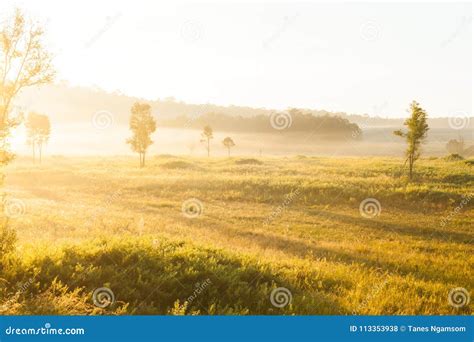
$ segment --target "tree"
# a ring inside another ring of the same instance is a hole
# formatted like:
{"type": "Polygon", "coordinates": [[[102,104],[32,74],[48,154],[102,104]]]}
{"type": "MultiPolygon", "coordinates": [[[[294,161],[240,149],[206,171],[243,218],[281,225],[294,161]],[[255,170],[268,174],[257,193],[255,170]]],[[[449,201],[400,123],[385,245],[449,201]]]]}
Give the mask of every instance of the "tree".
{"type": "Polygon", "coordinates": [[[208,125],[207,124],[204,128],[202,133],[201,134],[201,138],[202,136],[201,142],[203,142],[207,144],[206,147],[208,158],[210,155],[210,140],[213,139],[213,132],[212,128],[208,125]]]}
{"type": "Polygon", "coordinates": [[[228,157],[230,157],[230,149],[235,146],[235,144],[231,137],[226,137],[222,142],[224,145],[228,150],[228,157]]]}
{"type": "MultiPolygon", "coordinates": [[[[9,151],[8,140],[11,129],[20,124],[22,116],[10,117],[14,101],[18,94],[25,88],[45,84],[52,82],[54,75],[50,54],[44,48],[42,42],[44,33],[42,28],[37,24],[27,20],[22,12],[17,9],[12,17],[0,24],[0,166],[6,165],[13,159],[13,154],[9,151]]],[[[0,220],[0,257],[12,248],[15,238],[15,232],[8,228],[8,220],[0,220]]],[[[0,193],[0,212],[4,213],[4,194],[0,193]]],[[[0,173],[0,186],[3,186],[4,174],[0,173]]]]}
{"type": "Polygon", "coordinates": [[[449,153],[452,154],[457,154],[461,156],[464,154],[465,150],[465,145],[464,140],[461,136],[459,139],[459,140],[452,139],[446,144],[446,148],[449,153]]]}
{"type": "Polygon", "coordinates": [[[42,150],[43,144],[49,140],[50,132],[50,121],[47,115],[38,114],[31,111],[28,116],[26,123],[27,132],[28,138],[28,144],[32,145],[33,153],[33,161],[35,162],[36,158],[35,157],[36,153],[35,152],[37,147],[39,154],[39,161],[41,164],[42,158],[42,150]]]}
{"type": "Polygon", "coordinates": [[[156,122],[151,113],[151,106],[148,104],[136,102],[131,108],[131,114],[129,123],[130,129],[133,133],[133,136],[126,141],[130,144],[133,151],[139,153],[140,161],[140,167],[145,167],[145,156],[148,148],[153,142],[150,137],[152,133],[156,131],[156,122]]]}
{"type": "Polygon", "coordinates": [[[19,93],[25,88],[33,86],[51,83],[55,74],[51,62],[51,56],[45,49],[42,42],[44,34],[43,30],[38,24],[26,19],[23,13],[17,9],[12,18],[4,22],[0,30],[0,142],[1,162],[8,163],[13,157],[8,150],[7,139],[11,129],[20,123],[22,117],[11,118],[10,116],[14,100],[19,93]]]}
{"type": "Polygon", "coordinates": [[[411,116],[405,120],[404,125],[407,126],[408,131],[404,132],[401,130],[394,131],[395,135],[405,138],[408,145],[406,152],[407,159],[404,164],[409,163],[409,178],[412,180],[414,164],[421,154],[421,145],[426,139],[429,128],[427,122],[427,114],[415,100],[410,105],[411,116]]]}

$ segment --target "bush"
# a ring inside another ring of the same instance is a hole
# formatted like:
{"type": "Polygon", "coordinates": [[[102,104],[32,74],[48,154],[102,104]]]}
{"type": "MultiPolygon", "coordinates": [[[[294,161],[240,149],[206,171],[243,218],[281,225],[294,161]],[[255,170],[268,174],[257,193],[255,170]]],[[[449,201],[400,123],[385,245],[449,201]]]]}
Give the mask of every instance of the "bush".
{"type": "Polygon", "coordinates": [[[0,259],[3,259],[7,254],[12,252],[15,248],[15,244],[17,239],[16,237],[16,233],[13,229],[9,228],[7,224],[6,223],[2,223],[1,225],[0,223],[0,259]]]}
{"type": "Polygon", "coordinates": [[[160,165],[160,167],[168,169],[195,169],[196,167],[191,163],[183,161],[169,161],[171,162],[164,163],[160,165]]]}
{"type": "Polygon", "coordinates": [[[240,165],[262,165],[263,163],[262,161],[252,158],[248,158],[246,159],[239,159],[235,161],[235,164],[240,165]]]}
{"type": "Polygon", "coordinates": [[[458,154],[450,154],[449,156],[445,157],[445,160],[448,161],[457,161],[464,160],[464,158],[458,154]]]}
{"type": "MultiPolygon", "coordinates": [[[[114,314],[290,314],[298,313],[307,314],[313,310],[316,302],[303,296],[296,282],[282,269],[275,269],[268,264],[259,262],[249,257],[237,256],[218,249],[196,246],[186,241],[153,240],[145,238],[130,238],[125,241],[118,239],[97,240],[82,244],[65,246],[54,252],[50,250],[37,253],[32,260],[22,261],[16,268],[16,272],[6,279],[8,287],[0,299],[0,306],[6,307],[6,314],[99,314],[103,313],[114,314]],[[269,300],[271,292],[279,285],[291,290],[295,306],[289,305],[283,309],[274,307],[269,300]],[[99,287],[107,287],[114,293],[115,303],[103,309],[93,306],[92,293],[99,287]],[[18,290],[18,283],[27,285],[18,290]]],[[[325,313],[336,313],[331,306],[327,305],[325,313]]]]}

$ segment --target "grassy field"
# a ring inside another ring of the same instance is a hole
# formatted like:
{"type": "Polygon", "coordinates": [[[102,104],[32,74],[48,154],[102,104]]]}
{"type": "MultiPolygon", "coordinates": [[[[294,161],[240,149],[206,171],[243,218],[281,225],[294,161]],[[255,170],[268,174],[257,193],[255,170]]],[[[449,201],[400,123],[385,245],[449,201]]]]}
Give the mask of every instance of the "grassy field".
{"type": "Polygon", "coordinates": [[[49,158],[40,166],[19,158],[6,169],[7,210],[12,216],[8,225],[18,233],[15,248],[1,257],[0,313],[8,314],[473,314],[470,305],[454,308],[447,297],[453,288],[473,289],[474,164],[467,162],[432,158],[421,160],[416,169],[416,182],[409,183],[400,173],[402,158],[320,158],[303,156],[255,159],[235,158],[196,158],[157,156],[149,158],[147,168],[137,169],[138,160],[126,157],[106,158],[49,158]],[[111,305],[94,305],[93,291],[105,286],[113,292],[114,300],[111,305]],[[361,201],[374,197],[380,204],[380,208],[360,208],[361,201]]]}

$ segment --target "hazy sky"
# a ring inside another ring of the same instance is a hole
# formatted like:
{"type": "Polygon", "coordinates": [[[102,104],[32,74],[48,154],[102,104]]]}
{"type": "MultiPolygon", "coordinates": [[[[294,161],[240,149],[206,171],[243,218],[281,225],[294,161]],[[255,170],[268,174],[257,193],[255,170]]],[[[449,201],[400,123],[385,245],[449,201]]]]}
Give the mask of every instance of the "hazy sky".
{"type": "Polygon", "coordinates": [[[393,117],[405,116],[409,101],[415,99],[423,105],[431,116],[449,116],[461,111],[472,115],[472,9],[470,4],[436,3],[411,4],[341,3],[219,3],[187,3],[172,1],[67,1],[29,0],[17,1],[1,0],[0,7],[1,16],[16,6],[26,9],[28,13],[46,24],[49,46],[55,52],[58,77],[76,85],[95,85],[110,91],[119,90],[127,94],[153,99],[171,96],[187,102],[244,105],[273,108],[300,107],[324,109],[393,117]]]}

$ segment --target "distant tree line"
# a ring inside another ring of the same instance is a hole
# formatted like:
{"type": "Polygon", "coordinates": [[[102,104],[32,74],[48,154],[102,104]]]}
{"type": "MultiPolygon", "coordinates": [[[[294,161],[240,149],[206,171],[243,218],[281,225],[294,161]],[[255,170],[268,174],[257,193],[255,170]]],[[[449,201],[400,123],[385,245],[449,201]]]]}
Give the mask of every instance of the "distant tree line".
{"type": "MultiPolygon", "coordinates": [[[[272,127],[269,115],[257,115],[252,117],[232,116],[220,113],[215,113],[211,112],[197,116],[191,117],[183,115],[176,118],[160,122],[161,126],[179,128],[190,128],[199,129],[211,123],[213,128],[217,130],[231,132],[268,133],[275,133],[275,129],[272,127]]],[[[362,136],[362,132],[359,126],[342,117],[329,115],[319,116],[315,116],[308,112],[298,109],[291,109],[287,112],[291,118],[291,125],[284,129],[285,132],[310,132],[322,138],[339,138],[358,139],[362,136]]]]}

